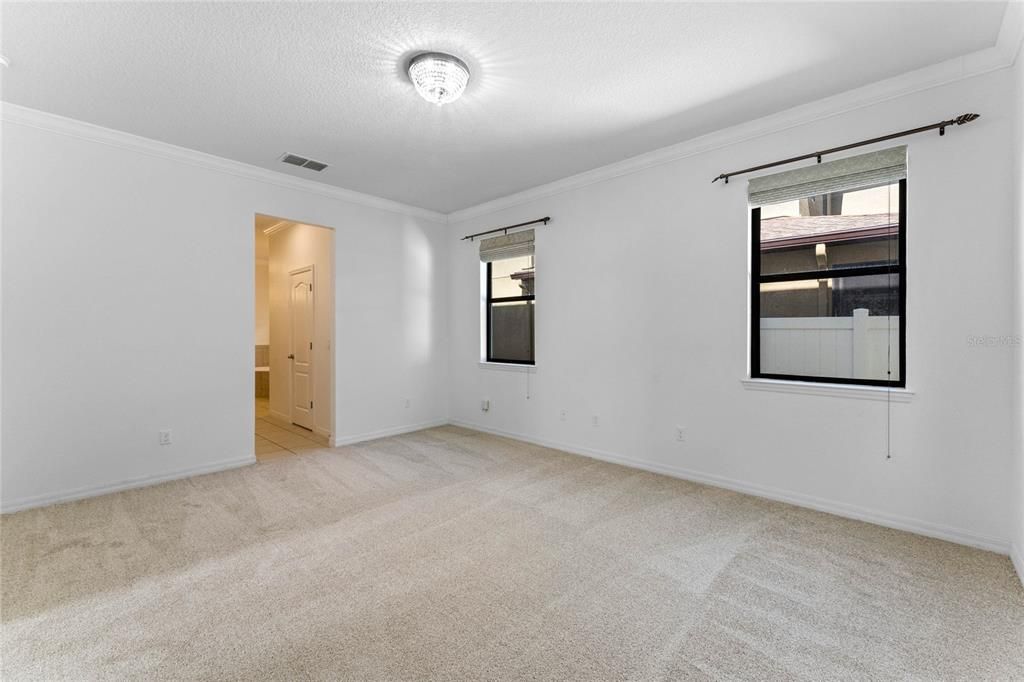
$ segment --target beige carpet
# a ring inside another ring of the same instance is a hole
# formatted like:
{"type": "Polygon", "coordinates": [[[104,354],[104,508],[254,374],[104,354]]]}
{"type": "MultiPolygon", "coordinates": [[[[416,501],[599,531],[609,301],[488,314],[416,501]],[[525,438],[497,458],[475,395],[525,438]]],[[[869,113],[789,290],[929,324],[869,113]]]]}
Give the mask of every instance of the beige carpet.
{"type": "Polygon", "coordinates": [[[447,426],[350,447],[304,454],[246,468],[9,516],[2,518],[2,676],[4,680],[109,679],[237,680],[366,679],[759,679],[1024,679],[1024,593],[1006,557],[447,426]]]}

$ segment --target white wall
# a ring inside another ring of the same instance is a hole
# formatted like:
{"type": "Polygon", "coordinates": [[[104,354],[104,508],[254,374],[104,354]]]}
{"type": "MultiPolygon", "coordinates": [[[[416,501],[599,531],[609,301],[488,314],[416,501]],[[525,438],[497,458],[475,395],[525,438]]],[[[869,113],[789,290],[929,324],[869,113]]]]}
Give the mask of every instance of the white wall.
{"type": "Polygon", "coordinates": [[[129,136],[5,105],[3,112],[3,454],[0,502],[4,510],[253,461],[254,214],[258,212],[335,228],[336,287],[336,440],[347,440],[446,421],[446,235],[430,214],[328,188],[313,189],[287,178],[129,136]],[[173,429],[173,445],[158,446],[158,430],[173,429]]]}
{"type": "Polygon", "coordinates": [[[257,260],[255,266],[255,286],[256,290],[255,303],[255,345],[268,345],[270,341],[269,280],[269,262],[257,260]]]}
{"type": "Polygon", "coordinates": [[[1015,185],[1014,189],[1015,209],[1015,293],[1015,360],[1014,369],[1015,385],[1013,409],[1016,421],[1014,445],[1015,467],[1011,478],[1016,498],[1016,506],[1014,510],[1013,556],[1018,575],[1024,583],[1024,59],[1019,52],[1013,72],[1014,115],[1015,185]]]}
{"type": "Polygon", "coordinates": [[[1011,349],[970,346],[969,336],[1006,334],[1010,328],[1012,285],[1011,157],[1007,150],[1013,119],[1010,70],[1006,69],[920,92],[553,194],[481,215],[468,210],[450,226],[451,406],[453,420],[597,456],[767,495],[1006,552],[1011,535],[1011,349]],[[914,399],[892,404],[892,460],[886,460],[886,401],[749,390],[740,381],[747,373],[748,219],[745,178],[712,185],[709,180],[722,172],[944,119],[972,110],[984,117],[964,128],[904,138],[909,147],[908,234],[908,384],[914,399]],[[480,301],[477,244],[457,241],[460,235],[550,215],[552,223],[537,229],[537,370],[533,374],[480,367],[480,301]],[[687,442],[676,442],[676,424],[688,427],[687,442]],[[481,398],[492,400],[489,413],[479,410],[481,398]]]}
{"type": "Polygon", "coordinates": [[[331,360],[334,303],[332,294],[333,272],[333,230],[299,223],[270,234],[269,263],[270,354],[270,413],[279,419],[290,421],[291,409],[289,386],[292,363],[288,360],[290,332],[290,272],[312,265],[314,278],[313,390],[314,411],[314,431],[325,436],[332,435],[332,414],[331,410],[333,386],[331,360]]]}
{"type": "Polygon", "coordinates": [[[256,245],[255,272],[255,322],[254,345],[268,345],[270,341],[269,285],[269,236],[264,234],[262,230],[256,229],[255,233],[256,245]]]}

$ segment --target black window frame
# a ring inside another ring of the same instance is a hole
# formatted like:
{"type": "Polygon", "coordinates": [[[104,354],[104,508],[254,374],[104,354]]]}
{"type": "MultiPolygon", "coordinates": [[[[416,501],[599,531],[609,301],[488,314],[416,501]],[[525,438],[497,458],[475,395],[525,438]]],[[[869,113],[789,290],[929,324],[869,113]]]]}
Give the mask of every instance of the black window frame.
{"type": "Polygon", "coordinates": [[[907,372],[906,357],[906,310],[907,274],[906,259],[907,248],[906,225],[906,178],[899,180],[898,260],[895,264],[853,267],[827,271],[831,279],[870,275],[897,274],[899,283],[899,376],[897,380],[762,373],[760,369],[760,288],[763,283],[822,279],[822,271],[812,271],[761,275],[760,207],[751,208],[750,361],[750,375],[752,379],[767,379],[827,384],[842,384],[896,388],[905,388],[907,372]]]}
{"type": "Polygon", "coordinates": [[[492,351],[492,326],[491,321],[493,304],[511,302],[535,301],[535,294],[507,297],[492,298],[492,262],[488,261],[486,265],[486,326],[485,330],[486,338],[486,362],[535,366],[536,347],[535,328],[531,330],[533,337],[531,341],[531,351],[534,359],[528,361],[524,360],[506,359],[494,357],[492,351]]]}

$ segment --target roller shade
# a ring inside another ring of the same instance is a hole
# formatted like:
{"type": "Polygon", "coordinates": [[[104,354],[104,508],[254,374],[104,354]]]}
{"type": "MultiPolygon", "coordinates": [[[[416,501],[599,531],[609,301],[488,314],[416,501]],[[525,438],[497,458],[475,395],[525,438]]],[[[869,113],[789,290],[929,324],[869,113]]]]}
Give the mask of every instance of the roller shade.
{"type": "Polygon", "coordinates": [[[749,181],[748,190],[749,203],[753,206],[772,204],[862,187],[876,186],[894,183],[906,177],[906,145],[846,158],[756,178],[749,181]]]}
{"type": "Polygon", "coordinates": [[[532,255],[534,254],[534,230],[530,229],[481,240],[480,245],[480,258],[482,262],[490,262],[502,259],[532,255]]]}

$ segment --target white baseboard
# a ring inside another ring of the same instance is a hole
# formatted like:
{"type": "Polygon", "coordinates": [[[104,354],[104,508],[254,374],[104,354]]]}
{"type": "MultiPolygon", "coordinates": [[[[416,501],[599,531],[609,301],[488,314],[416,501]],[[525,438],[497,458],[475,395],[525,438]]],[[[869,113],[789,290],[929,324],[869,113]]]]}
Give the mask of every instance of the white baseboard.
{"type": "MultiPolygon", "coordinates": [[[[1010,554],[1011,546],[1007,541],[977,534],[970,531],[941,525],[803,494],[669,465],[655,464],[607,452],[532,437],[459,420],[451,420],[453,425],[515,439],[530,443],[625,466],[787,503],[848,518],[994,552],[1005,555],[1010,554]]],[[[1019,556],[1014,559],[1019,575],[1024,576],[1019,556]]]]}
{"type": "Polygon", "coordinates": [[[352,435],[340,435],[333,440],[332,446],[337,447],[403,434],[446,425],[450,423],[448,419],[440,419],[408,425],[404,425],[367,433],[352,435]]]}
{"type": "Polygon", "coordinates": [[[289,415],[272,410],[268,410],[268,416],[289,425],[292,423],[290,415],[289,415]]]}
{"type": "Polygon", "coordinates": [[[1010,557],[1018,577],[1024,587],[1024,547],[1011,543],[1010,550],[1010,557]]]}
{"type": "Polygon", "coordinates": [[[158,474],[119,481],[114,483],[77,488],[57,493],[52,493],[16,499],[12,501],[4,500],[0,504],[0,513],[5,514],[23,510],[93,497],[126,490],[145,487],[169,481],[241,467],[256,463],[254,454],[242,457],[224,460],[202,465],[158,474]]]}

